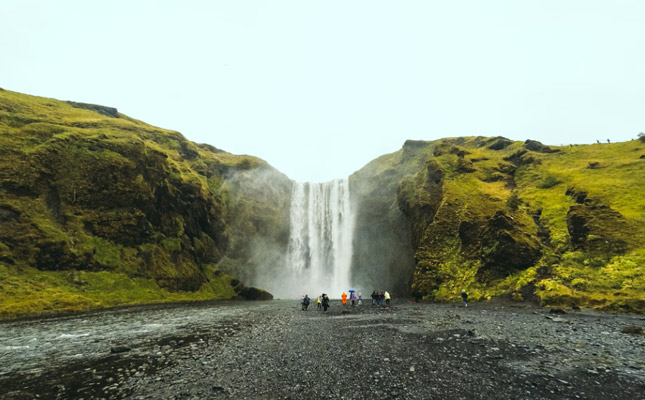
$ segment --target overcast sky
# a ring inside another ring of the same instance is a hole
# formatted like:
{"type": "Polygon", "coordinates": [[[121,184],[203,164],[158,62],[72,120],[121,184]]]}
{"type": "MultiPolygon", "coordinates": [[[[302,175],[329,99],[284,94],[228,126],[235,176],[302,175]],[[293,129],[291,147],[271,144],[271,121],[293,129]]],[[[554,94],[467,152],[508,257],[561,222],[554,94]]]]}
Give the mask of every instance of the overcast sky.
{"type": "Polygon", "coordinates": [[[297,181],[322,181],[346,177],[377,156],[398,150],[406,139],[432,140],[444,137],[498,134],[516,140],[535,139],[551,145],[632,139],[645,128],[645,0],[379,1],[375,0],[213,1],[46,1],[0,0],[0,87],[29,94],[106,105],[150,124],[179,131],[192,141],[211,144],[232,153],[256,155],[297,181]]]}

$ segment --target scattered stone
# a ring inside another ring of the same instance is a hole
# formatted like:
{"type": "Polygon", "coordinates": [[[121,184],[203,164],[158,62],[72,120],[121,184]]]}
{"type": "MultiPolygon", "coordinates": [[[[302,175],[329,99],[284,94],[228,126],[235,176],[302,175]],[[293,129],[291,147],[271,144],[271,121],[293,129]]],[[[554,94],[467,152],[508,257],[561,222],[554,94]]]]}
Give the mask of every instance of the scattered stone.
{"type": "Polygon", "coordinates": [[[563,318],[559,317],[555,317],[547,316],[546,318],[554,322],[567,322],[567,320],[563,318]]]}
{"type": "Polygon", "coordinates": [[[622,333],[633,334],[641,334],[645,333],[642,327],[635,325],[630,325],[623,327],[621,330],[622,333]]]}
{"type": "Polygon", "coordinates": [[[124,346],[113,346],[115,347],[111,347],[111,353],[121,353],[128,352],[132,349],[130,347],[124,346]]]}

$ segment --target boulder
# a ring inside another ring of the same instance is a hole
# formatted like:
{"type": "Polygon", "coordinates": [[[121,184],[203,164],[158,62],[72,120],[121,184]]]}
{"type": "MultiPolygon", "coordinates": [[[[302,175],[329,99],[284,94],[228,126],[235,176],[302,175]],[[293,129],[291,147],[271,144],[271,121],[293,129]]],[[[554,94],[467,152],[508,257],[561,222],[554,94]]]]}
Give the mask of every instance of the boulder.
{"type": "Polygon", "coordinates": [[[492,143],[488,148],[492,150],[502,150],[509,146],[513,143],[511,140],[504,138],[499,138],[499,139],[492,143]]]}
{"type": "Polygon", "coordinates": [[[561,150],[553,149],[541,143],[542,142],[528,139],[530,140],[526,140],[523,146],[526,150],[532,151],[540,153],[553,153],[558,152],[561,150]]]}

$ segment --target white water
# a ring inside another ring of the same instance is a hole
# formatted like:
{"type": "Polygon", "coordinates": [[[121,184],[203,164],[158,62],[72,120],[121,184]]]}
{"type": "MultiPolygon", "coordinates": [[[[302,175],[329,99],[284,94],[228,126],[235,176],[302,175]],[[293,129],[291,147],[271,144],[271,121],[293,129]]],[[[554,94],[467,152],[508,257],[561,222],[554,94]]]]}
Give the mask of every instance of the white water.
{"type": "Polygon", "coordinates": [[[288,268],[291,278],[284,282],[279,297],[299,297],[305,293],[314,298],[324,292],[333,298],[340,297],[342,292],[351,289],[350,274],[352,255],[352,246],[355,217],[350,205],[350,194],[347,180],[336,180],[325,183],[294,183],[290,212],[291,231],[287,257],[288,268]]]}

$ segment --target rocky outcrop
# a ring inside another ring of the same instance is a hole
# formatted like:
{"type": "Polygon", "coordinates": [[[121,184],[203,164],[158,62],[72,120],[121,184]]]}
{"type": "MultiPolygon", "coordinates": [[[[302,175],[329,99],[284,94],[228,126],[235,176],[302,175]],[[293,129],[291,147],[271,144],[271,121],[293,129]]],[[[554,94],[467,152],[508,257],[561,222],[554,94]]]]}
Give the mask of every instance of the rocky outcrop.
{"type": "Polygon", "coordinates": [[[531,233],[531,229],[522,225],[504,211],[499,210],[486,223],[478,237],[481,249],[480,257],[482,261],[482,265],[478,272],[482,276],[488,278],[501,278],[519,270],[524,270],[534,265],[540,257],[541,244],[537,237],[531,233]]]}
{"type": "Polygon", "coordinates": [[[557,149],[553,149],[548,146],[543,145],[541,142],[529,139],[525,141],[523,147],[527,150],[540,153],[553,153],[561,151],[557,149]]]}
{"type": "Polygon", "coordinates": [[[119,118],[118,110],[116,108],[93,104],[76,102],[71,101],[67,101],[67,103],[74,107],[94,111],[102,115],[114,118],[119,118]]]}
{"type": "Polygon", "coordinates": [[[597,204],[591,202],[587,202],[582,204],[571,206],[567,213],[567,228],[569,233],[572,249],[581,249],[591,252],[600,252],[604,254],[622,254],[626,252],[628,248],[628,239],[622,231],[627,223],[624,217],[618,212],[605,205],[597,204]]]}

